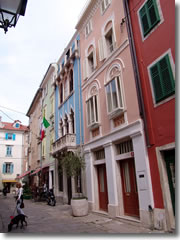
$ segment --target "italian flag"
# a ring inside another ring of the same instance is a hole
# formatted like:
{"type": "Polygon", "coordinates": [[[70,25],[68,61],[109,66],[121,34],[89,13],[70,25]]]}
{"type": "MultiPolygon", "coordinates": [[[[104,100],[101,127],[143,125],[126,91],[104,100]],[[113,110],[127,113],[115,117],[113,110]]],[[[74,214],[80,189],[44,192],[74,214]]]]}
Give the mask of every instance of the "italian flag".
{"type": "Polygon", "coordinates": [[[43,121],[41,127],[41,142],[45,136],[45,129],[49,127],[50,125],[50,123],[45,119],[47,118],[43,117],[43,121]]]}

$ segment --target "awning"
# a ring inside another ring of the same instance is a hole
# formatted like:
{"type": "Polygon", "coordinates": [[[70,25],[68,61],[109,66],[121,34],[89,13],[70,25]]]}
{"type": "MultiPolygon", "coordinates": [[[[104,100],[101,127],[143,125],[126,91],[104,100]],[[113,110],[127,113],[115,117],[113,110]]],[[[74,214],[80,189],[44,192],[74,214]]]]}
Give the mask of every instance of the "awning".
{"type": "Polygon", "coordinates": [[[30,174],[31,176],[36,174],[37,173],[42,169],[40,168],[34,171],[34,172],[30,174]]]}
{"type": "Polygon", "coordinates": [[[28,172],[24,173],[17,178],[22,178],[29,174],[31,171],[26,171],[28,172]]]}
{"type": "Polygon", "coordinates": [[[15,183],[18,181],[9,179],[3,179],[2,182],[5,183],[12,183],[10,182],[15,183]]]}

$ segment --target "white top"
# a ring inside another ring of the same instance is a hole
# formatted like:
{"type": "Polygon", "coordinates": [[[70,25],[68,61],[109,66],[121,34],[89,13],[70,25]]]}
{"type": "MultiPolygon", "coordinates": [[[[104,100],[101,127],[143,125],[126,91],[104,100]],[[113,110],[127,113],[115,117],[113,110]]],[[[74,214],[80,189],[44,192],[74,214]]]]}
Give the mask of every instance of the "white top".
{"type": "Polygon", "coordinates": [[[21,196],[22,194],[23,196],[23,188],[22,187],[18,189],[18,193],[17,196],[18,194],[18,199],[16,200],[20,200],[21,196]]]}

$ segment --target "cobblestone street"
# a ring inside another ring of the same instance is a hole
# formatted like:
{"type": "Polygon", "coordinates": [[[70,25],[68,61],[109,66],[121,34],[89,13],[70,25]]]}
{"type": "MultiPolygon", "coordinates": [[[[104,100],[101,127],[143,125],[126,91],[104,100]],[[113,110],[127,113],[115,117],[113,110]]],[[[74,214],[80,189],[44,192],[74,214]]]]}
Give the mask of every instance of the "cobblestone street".
{"type": "MultiPolygon", "coordinates": [[[[73,217],[71,213],[71,207],[68,205],[63,205],[59,203],[54,207],[49,206],[44,202],[34,202],[31,200],[24,200],[25,206],[24,211],[28,218],[27,217],[28,226],[21,229],[20,227],[16,229],[15,225],[10,233],[10,234],[15,233],[48,233],[55,234],[53,233],[66,234],[78,234],[82,233],[99,234],[103,234],[112,233],[110,234],[118,233],[116,234],[123,233],[144,233],[142,234],[159,233],[161,232],[151,231],[150,229],[146,229],[140,226],[133,224],[125,223],[118,220],[112,219],[105,216],[94,213],[89,213],[89,215],[84,217],[73,217]]],[[[15,206],[15,201],[12,195],[8,195],[7,199],[0,195],[0,233],[7,233],[7,227],[10,221],[10,217],[13,213],[15,206]]]]}

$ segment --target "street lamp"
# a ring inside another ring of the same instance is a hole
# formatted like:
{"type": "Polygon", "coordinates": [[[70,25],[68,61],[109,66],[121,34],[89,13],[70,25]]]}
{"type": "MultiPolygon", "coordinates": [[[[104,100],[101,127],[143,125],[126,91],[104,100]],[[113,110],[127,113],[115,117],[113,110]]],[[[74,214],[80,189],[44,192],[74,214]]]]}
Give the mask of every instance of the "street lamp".
{"type": "Polygon", "coordinates": [[[3,28],[6,34],[6,31],[7,33],[9,27],[15,27],[17,22],[20,15],[23,16],[25,15],[26,6],[27,4],[27,0],[0,0],[0,28],[3,28]]]}

